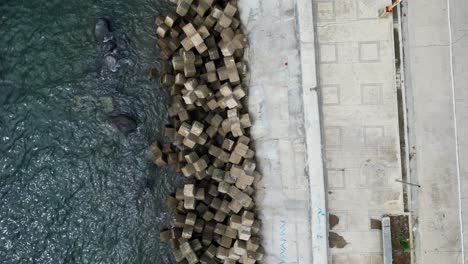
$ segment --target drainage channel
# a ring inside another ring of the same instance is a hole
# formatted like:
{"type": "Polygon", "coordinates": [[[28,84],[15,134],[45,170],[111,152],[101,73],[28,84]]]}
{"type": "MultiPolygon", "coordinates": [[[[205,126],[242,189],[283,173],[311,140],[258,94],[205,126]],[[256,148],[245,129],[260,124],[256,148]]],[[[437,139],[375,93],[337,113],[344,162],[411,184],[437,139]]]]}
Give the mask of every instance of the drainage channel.
{"type": "Polygon", "coordinates": [[[404,207],[404,213],[401,217],[407,220],[401,221],[407,223],[407,230],[398,230],[400,231],[404,231],[405,237],[409,237],[409,245],[411,253],[405,257],[398,259],[396,263],[402,262],[409,263],[415,263],[413,244],[413,235],[411,231],[413,227],[413,223],[411,215],[411,188],[420,188],[421,186],[416,183],[411,182],[410,168],[411,152],[409,144],[408,117],[406,94],[403,41],[402,30],[402,7],[404,3],[402,3],[393,9],[393,29],[394,37],[395,71],[396,92],[397,96],[400,145],[401,165],[403,197],[404,207]]]}

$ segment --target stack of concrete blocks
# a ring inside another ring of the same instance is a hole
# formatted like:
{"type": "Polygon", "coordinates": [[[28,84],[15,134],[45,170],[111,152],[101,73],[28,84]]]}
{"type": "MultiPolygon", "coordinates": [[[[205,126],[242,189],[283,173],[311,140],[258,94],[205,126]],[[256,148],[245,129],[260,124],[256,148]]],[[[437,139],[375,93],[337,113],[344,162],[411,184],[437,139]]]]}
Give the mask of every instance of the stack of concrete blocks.
{"type": "Polygon", "coordinates": [[[176,214],[172,228],[162,231],[160,235],[161,240],[169,242],[173,246],[175,260],[179,263],[255,263],[263,259],[264,252],[259,238],[261,222],[256,216],[256,209],[253,197],[255,192],[254,183],[260,179],[261,175],[256,169],[255,152],[250,146],[249,130],[252,124],[250,116],[245,107],[246,87],[249,77],[243,58],[246,41],[245,36],[240,28],[236,1],[229,1],[220,6],[221,1],[207,0],[171,0],[177,5],[175,14],[156,18],[158,45],[161,50],[161,58],[171,62],[171,68],[163,70],[160,78],[161,86],[169,89],[172,98],[169,110],[170,123],[165,127],[165,135],[171,142],[162,146],[157,141],[149,147],[149,157],[157,166],[173,165],[187,180],[183,187],[177,188],[175,195],[168,197],[167,206],[176,214]]]}

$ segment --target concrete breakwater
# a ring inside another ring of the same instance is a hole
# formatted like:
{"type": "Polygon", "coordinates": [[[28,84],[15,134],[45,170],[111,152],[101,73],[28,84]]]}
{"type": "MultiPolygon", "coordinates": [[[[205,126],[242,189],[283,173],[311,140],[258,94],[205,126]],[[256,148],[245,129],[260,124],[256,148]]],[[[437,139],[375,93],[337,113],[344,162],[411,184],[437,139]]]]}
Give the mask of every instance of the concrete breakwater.
{"type": "Polygon", "coordinates": [[[249,131],[251,120],[245,105],[249,75],[243,59],[247,42],[240,25],[236,1],[219,3],[212,0],[180,0],[172,2],[177,3],[176,13],[156,18],[156,24],[161,58],[169,61],[168,66],[162,69],[160,78],[161,86],[170,90],[172,101],[169,109],[170,121],[164,132],[170,143],[162,145],[155,141],[149,148],[150,157],[157,166],[171,165],[188,179],[183,187],[177,188],[175,195],[168,197],[167,204],[175,214],[175,222],[169,230],[162,231],[160,235],[161,240],[170,242],[173,247],[176,261],[180,263],[255,263],[263,259],[264,253],[259,236],[261,222],[256,216],[256,208],[253,200],[255,183],[262,177],[256,169],[255,152],[252,147],[249,131]]]}

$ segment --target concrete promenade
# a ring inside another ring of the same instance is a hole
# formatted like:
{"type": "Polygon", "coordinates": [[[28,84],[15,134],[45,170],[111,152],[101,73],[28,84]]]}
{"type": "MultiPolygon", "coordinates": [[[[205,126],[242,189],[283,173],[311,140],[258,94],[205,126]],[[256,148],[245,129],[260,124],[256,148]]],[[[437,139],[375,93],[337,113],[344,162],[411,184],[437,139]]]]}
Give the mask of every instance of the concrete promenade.
{"type": "Polygon", "coordinates": [[[327,263],[327,227],[323,176],[320,126],[316,85],[314,37],[311,1],[277,0],[262,1],[240,0],[239,4],[242,23],[248,32],[249,50],[247,55],[251,73],[248,106],[253,119],[251,134],[254,140],[259,166],[264,178],[257,184],[257,200],[263,225],[263,244],[267,252],[265,263],[287,263],[322,264],[327,263]],[[303,29],[306,34],[299,34],[303,29]]]}
{"type": "Polygon", "coordinates": [[[378,10],[392,2],[387,0],[313,0],[317,26],[319,90],[321,94],[321,103],[323,114],[323,129],[325,148],[325,159],[330,227],[330,263],[343,264],[382,264],[382,248],[381,231],[372,219],[379,220],[383,214],[402,214],[404,210],[402,184],[395,181],[402,179],[400,154],[397,98],[395,76],[395,61],[392,17],[382,19],[378,17],[378,10]]]}
{"type": "Polygon", "coordinates": [[[408,103],[409,144],[411,152],[411,180],[423,186],[412,191],[410,208],[413,216],[416,263],[426,264],[445,263],[457,264],[468,262],[466,251],[468,238],[466,232],[468,225],[468,127],[467,121],[468,115],[468,2],[464,0],[411,0],[403,5],[403,31],[405,55],[406,83],[408,103]]]}

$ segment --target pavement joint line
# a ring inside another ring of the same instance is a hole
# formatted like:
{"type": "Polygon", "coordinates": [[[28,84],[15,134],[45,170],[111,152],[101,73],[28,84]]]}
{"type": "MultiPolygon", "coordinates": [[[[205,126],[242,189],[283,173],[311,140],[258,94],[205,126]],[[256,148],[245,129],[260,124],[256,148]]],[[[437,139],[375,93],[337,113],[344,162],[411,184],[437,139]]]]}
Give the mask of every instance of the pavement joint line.
{"type": "Polygon", "coordinates": [[[465,263],[464,237],[463,218],[462,209],[461,178],[460,171],[459,148],[459,143],[457,121],[457,117],[455,93],[454,69],[453,52],[453,42],[451,20],[451,9],[450,0],[447,0],[447,13],[448,23],[449,43],[450,65],[451,90],[452,92],[452,104],[454,127],[455,146],[456,164],[456,169],[458,185],[458,195],[459,215],[460,229],[461,235],[460,239],[461,245],[461,259],[463,264],[465,263]]]}

